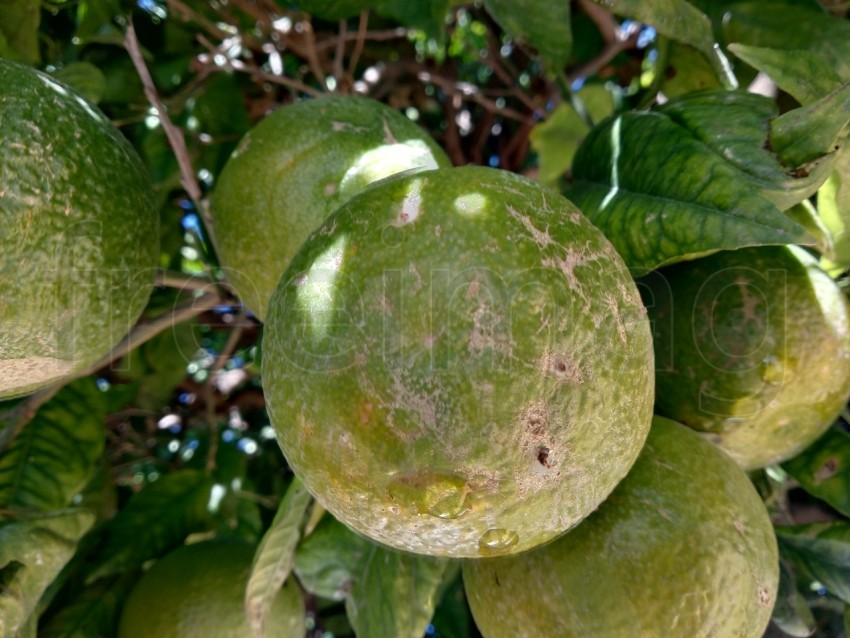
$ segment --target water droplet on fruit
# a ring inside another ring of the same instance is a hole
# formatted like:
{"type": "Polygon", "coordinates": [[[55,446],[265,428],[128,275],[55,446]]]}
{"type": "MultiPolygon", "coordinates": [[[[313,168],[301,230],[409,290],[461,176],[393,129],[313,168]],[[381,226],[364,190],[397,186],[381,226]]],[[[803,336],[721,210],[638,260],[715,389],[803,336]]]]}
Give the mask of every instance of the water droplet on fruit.
{"type": "Polygon", "coordinates": [[[490,529],[483,534],[479,541],[479,553],[483,555],[492,555],[504,552],[504,551],[517,544],[519,540],[519,536],[517,532],[500,528],[490,529]]]}
{"type": "Polygon", "coordinates": [[[466,482],[463,478],[452,475],[444,475],[431,472],[420,472],[399,475],[394,478],[388,487],[389,494],[393,499],[412,506],[421,514],[428,514],[439,518],[448,519],[458,518],[470,509],[467,503],[467,497],[470,491],[466,482]]]}
{"type": "Polygon", "coordinates": [[[785,378],[786,372],[785,367],[779,357],[771,354],[765,357],[761,364],[761,375],[762,381],[771,385],[780,385],[785,378]]]}

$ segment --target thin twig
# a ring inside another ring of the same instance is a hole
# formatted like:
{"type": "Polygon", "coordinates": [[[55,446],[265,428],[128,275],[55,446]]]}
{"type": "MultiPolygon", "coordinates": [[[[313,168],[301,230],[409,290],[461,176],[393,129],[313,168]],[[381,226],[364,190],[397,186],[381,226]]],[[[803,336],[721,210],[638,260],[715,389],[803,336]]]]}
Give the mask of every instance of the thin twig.
{"type": "Polygon", "coordinates": [[[316,40],[312,25],[308,20],[303,23],[305,26],[303,32],[305,36],[306,44],[304,51],[310,69],[322,87],[327,87],[327,79],[322,66],[317,55],[316,40]]]}
{"type": "Polygon", "coordinates": [[[167,0],[167,4],[170,10],[178,17],[187,22],[194,22],[205,29],[209,33],[218,38],[225,39],[231,35],[219,27],[212,21],[197,12],[179,0],[167,0]]]}
{"type": "Polygon", "coordinates": [[[154,285],[184,290],[206,290],[215,283],[203,277],[192,276],[177,272],[167,271],[158,271],[154,285]]]}
{"type": "MultiPolygon", "coordinates": [[[[406,39],[409,33],[408,29],[401,27],[386,30],[374,31],[366,31],[365,28],[358,27],[358,32],[347,32],[344,36],[333,36],[316,43],[315,49],[319,53],[337,46],[337,40],[342,37],[347,41],[355,41],[359,40],[375,42],[387,41],[397,39],[406,39]]],[[[362,24],[362,14],[361,15],[361,26],[362,24]]]]}
{"type": "Polygon", "coordinates": [[[129,334],[106,355],[94,363],[70,375],[59,382],[34,393],[14,408],[14,414],[9,425],[0,435],[0,453],[5,449],[34,417],[39,409],[43,405],[56,395],[60,389],[72,381],[89,375],[112,364],[155,336],[173,326],[191,319],[209,310],[222,303],[222,299],[218,294],[208,293],[176,308],[170,312],[148,321],[138,323],[129,334]]]}
{"type": "Polygon", "coordinates": [[[208,376],[204,386],[204,392],[206,407],[207,424],[210,437],[206,465],[207,471],[210,472],[215,469],[218,444],[218,426],[215,413],[214,400],[214,379],[216,375],[223,367],[235,349],[243,333],[247,314],[246,308],[242,305],[235,319],[235,325],[230,333],[224,346],[217,356],[208,372],[208,376]]]}
{"type": "MultiPolygon", "coordinates": [[[[214,64],[208,64],[199,61],[198,67],[212,71],[232,71],[250,75],[254,78],[267,82],[279,84],[295,91],[303,92],[315,97],[322,95],[322,91],[313,88],[299,81],[289,77],[270,73],[256,66],[247,64],[240,60],[232,60],[226,57],[224,62],[221,66],[214,64]]],[[[210,41],[201,34],[197,34],[197,40],[214,56],[221,52],[210,41]]]]}
{"type": "MultiPolygon", "coordinates": [[[[359,17],[358,29],[356,33],[355,45],[348,66],[348,73],[351,78],[355,76],[357,65],[364,50],[368,32],[367,32],[369,12],[364,10],[359,17]]],[[[401,30],[403,36],[406,35],[406,30],[401,30]]],[[[343,39],[343,34],[340,34],[340,39],[343,39]]]]}
{"type": "Polygon", "coordinates": [[[439,76],[429,71],[422,71],[416,75],[421,81],[433,84],[452,96],[456,95],[479,104],[492,112],[524,123],[532,121],[532,118],[509,107],[501,107],[483,95],[476,85],[465,83],[459,83],[453,80],[439,76]]]}
{"type": "Polygon", "coordinates": [[[169,143],[177,159],[181,174],[181,184],[200,211],[201,191],[194,173],[182,133],[170,120],[166,110],[156,91],[152,78],[145,64],[138,40],[132,23],[129,23],[124,40],[124,45],[130,57],[142,83],[144,91],[149,103],[156,111],[169,143]]]}
{"type": "Polygon", "coordinates": [[[336,81],[336,86],[339,87],[343,84],[344,79],[344,69],[343,64],[346,45],[346,41],[344,37],[347,32],[347,20],[340,20],[339,23],[340,36],[338,39],[334,57],[333,70],[333,76],[336,81]]]}

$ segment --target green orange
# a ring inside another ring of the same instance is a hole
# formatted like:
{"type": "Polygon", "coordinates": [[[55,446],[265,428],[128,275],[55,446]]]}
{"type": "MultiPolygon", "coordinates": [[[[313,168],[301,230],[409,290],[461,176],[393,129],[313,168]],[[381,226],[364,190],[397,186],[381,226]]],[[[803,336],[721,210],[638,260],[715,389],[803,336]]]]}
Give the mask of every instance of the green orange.
{"type": "Polygon", "coordinates": [[[320,226],[332,211],[373,182],[402,171],[427,169],[450,165],[447,157],[422,129],[398,112],[374,100],[350,96],[328,96],[289,104],[266,117],[245,136],[221,173],[212,198],[215,244],[227,276],[248,308],[260,318],[265,318],[269,299],[279,279],[303,241],[320,226]]]}
{"type": "Polygon", "coordinates": [[[772,525],[760,497],[745,474],[728,456],[685,426],[657,417],[644,448],[631,471],[599,509],[575,529],[546,546],[518,556],[464,562],[463,579],[476,624],[486,638],[761,638],[770,618],[778,588],[778,553],[772,525]]]}
{"type": "MultiPolygon", "coordinates": [[[[117,638],[259,638],[251,633],[244,604],[245,592],[254,554],[254,546],[240,541],[219,539],[183,546],[158,561],[140,578],[123,607],[117,638]]],[[[306,630],[303,596],[297,583],[290,578],[275,599],[262,636],[286,638],[303,638],[306,630]]]]}
{"type": "Polygon", "coordinates": [[[263,383],[272,421],[287,460],[318,500],[340,520],[373,540],[411,552],[462,557],[515,553],[549,541],[584,518],[600,504],[633,464],[649,429],[653,396],[653,354],[645,311],[627,269],[607,239],[565,198],[513,173],[480,167],[463,167],[395,177],[375,185],[345,203],[306,242],[291,263],[271,301],[263,346],[263,383]]]}
{"type": "Polygon", "coordinates": [[[100,359],[128,332],[147,303],[159,257],[158,213],[153,202],[153,189],[146,170],[131,145],[97,109],[66,86],[37,70],[0,59],[0,245],[4,246],[0,259],[0,399],[25,394],[80,370],[100,359]]]}
{"type": "Polygon", "coordinates": [[[708,257],[666,268],[647,277],[644,297],[653,324],[657,366],[657,411],[703,432],[748,470],[791,458],[815,440],[835,420],[850,395],[850,315],[844,294],[805,250],[794,247],[761,247],[722,252],[708,257]]]}

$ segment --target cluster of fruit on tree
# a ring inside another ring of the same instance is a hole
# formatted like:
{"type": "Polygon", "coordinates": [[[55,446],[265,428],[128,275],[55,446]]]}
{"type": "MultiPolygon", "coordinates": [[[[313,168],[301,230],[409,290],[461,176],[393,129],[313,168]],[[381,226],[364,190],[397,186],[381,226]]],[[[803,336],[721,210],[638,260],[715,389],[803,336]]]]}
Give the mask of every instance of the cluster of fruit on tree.
{"type": "MultiPolygon", "coordinates": [[[[844,295],[802,250],[784,247],[750,249],[708,257],[654,273],[636,283],[612,244],[567,198],[524,177],[487,167],[454,167],[425,132],[387,106],[362,98],[335,96],[302,101],[277,109],[245,136],[220,176],[212,197],[213,238],[226,276],[248,308],[265,322],[262,374],[269,414],[290,467],[326,509],[355,531],[390,547],[415,553],[462,558],[468,600],[483,636],[761,636],[777,595],[778,561],[772,522],[744,471],[791,457],[829,427],[850,393],[850,329],[844,295]],[[655,409],[706,434],[652,414],[655,409]],[[781,272],[781,286],[766,279],[781,272]]],[[[19,396],[92,367],[124,335],[145,306],[157,257],[157,224],[147,176],[133,150],[102,116],[69,89],[34,71],[0,60],[3,119],[3,205],[0,322],[0,397],[19,396]]]]}

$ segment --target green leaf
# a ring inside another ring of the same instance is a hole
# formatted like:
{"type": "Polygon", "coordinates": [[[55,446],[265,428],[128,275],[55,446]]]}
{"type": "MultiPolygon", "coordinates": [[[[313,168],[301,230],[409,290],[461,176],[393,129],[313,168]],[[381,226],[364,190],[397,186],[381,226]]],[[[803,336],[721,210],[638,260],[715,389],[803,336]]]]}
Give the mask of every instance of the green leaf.
{"type": "Polygon", "coordinates": [[[442,44],[446,36],[445,22],[450,6],[451,0],[431,0],[427,2],[412,2],[408,0],[384,0],[375,6],[375,12],[380,15],[392,18],[409,27],[422,30],[427,36],[442,44]]]}
{"type": "MultiPolygon", "coordinates": [[[[532,148],[538,153],[540,166],[539,181],[545,184],[554,184],[571,165],[576,151],[581,141],[591,129],[570,103],[560,103],[545,120],[534,127],[529,135],[532,148]]],[[[575,96],[592,119],[601,120],[613,111],[613,99],[610,92],[601,85],[586,85],[575,96]]]]}
{"type": "Polygon", "coordinates": [[[569,2],[557,0],[484,0],[484,6],[488,12],[507,35],[521,43],[529,45],[536,49],[547,70],[552,74],[558,73],[566,64],[570,56],[572,45],[572,37],[569,2]]]}
{"type": "Polygon", "coordinates": [[[828,177],[834,157],[814,163],[786,164],[769,146],[771,123],[778,114],[777,106],[773,101],[763,96],[745,92],[707,91],[685,96],[668,102],[657,109],[685,128],[723,159],[740,171],[740,175],[756,188],[761,195],[781,210],[785,210],[812,195],[828,177]]]}
{"type": "Polygon", "coordinates": [[[94,523],[94,515],[85,510],[63,510],[27,519],[4,523],[0,527],[0,626],[0,636],[13,637],[24,634],[22,630],[35,610],[43,593],[75,553],[78,541],[94,523]]]}
{"type": "Polygon", "coordinates": [[[358,638],[382,638],[388,636],[400,638],[421,638],[434,614],[437,593],[449,560],[394,551],[373,544],[365,559],[361,573],[354,583],[346,602],[348,616],[358,638]]]}
{"type": "Polygon", "coordinates": [[[8,507],[33,508],[47,511],[66,507],[93,477],[104,448],[105,432],[104,422],[106,405],[105,399],[90,377],[67,385],[51,400],[40,408],[35,416],[23,429],[0,458],[0,505],[8,507]]]}
{"type": "Polygon", "coordinates": [[[820,252],[824,254],[832,254],[833,248],[833,242],[831,234],[824,224],[817,211],[808,199],[784,211],[788,217],[803,227],[809,235],[815,239],[815,248],[820,252]]]}
{"type": "Polygon", "coordinates": [[[265,635],[265,626],[274,601],[291,571],[295,547],[300,537],[300,527],[308,507],[311,502],[311,496],[297,476],[289,486],[270,527],[264,536],[256,552],[246,591],[246,609],[250,626],[255,636],[261,637],[265,635]]]}
{"type": "Polygon", "coordinates": [[[823,222],[831,234],[834,245],[833,252],[827,255],[828,263],[823,264],[828,271],[836,268],[839,272],[850,265],[850,137],[846,136],[840,140],[840,147],[837,154],[833,172],[818,192],[818,211],[823,222]]]}
{"type": "Polygon", "coordinates": [[[735,88],[737,83],[729,65],[729,61],[714,40],[711,22],[705,14],[690,3],[684,0],[593,0],[598,4],[618,15],[625,16],[654,27],[658,33],[669,38],[695,47],[706,57],[723,85],[729,88],[735,88]]]}
{"type": "Polygon", "coordinates": [[[146,561],[155,558],[180,545],[189,534],[209,528],[213,521],[212,480],[201,472],[192,470],[181,470],[166,475],[155,482],[149,484],[140,492],[134,495],[123,509],[105,526],[104,533],[97,556],[88,569],[87,582],[140,567],[146,561]]]}
{"type": "Polygon", "coordinates": [[[776,603],[772,613],[771,620],[786,634],[795,638],[806,638],[812,635],[816,627],[815,620],[806,600],[797,588],[793,575],[784,562],[780,562],[780,576],[778,593],[776,603]]]}
{"type": "Polygon", "coordinates": [[[805,575],[820,583],[831,593],[845,602],[850,602],[850,523],[842,522],[831,522],[808,525],[794,526],[776,526],[776,532],[781,554],[788,558],[805,575]]]}
{"type": "MultiPolygon", "coordinates": [[[[471,613],[467,603],[462,579],[459,572],[460,563],[456,564],[458,571],[450,581],[437,606],[432,621],[438,636],[442,638],[468,638],[472,624],[471,613]]],[[[454,570],[450,566],[447,570],[447,575],[451,575],[454,570]]]]}
{"type": "Polygon", "coordinates": [[[608,237],[631,269],[641,274],[665,264],[721,250],[756,245],[785,244],[809,241],[804,229],[786,217],[743,176],[740,169],[665,114],[654,112],[629,112],[607,121],[592,131],[577,152],[573,167],[573,182],[564,191],[608,237]]]}
{"type": "Polygon", "coordinates": [[[0,5],[0,57],[5,57],[30,64],[37,64],[40,59],[38,33],[40,22],[40,2],[36,0],[1,0],[0,5]]]}
{"type": "Polygon", "coordinates": [[[837,141],[841,132],[850,120],[850,82],[816,102],[787,112],[771,121],[770,141],[772,149],[786,166],[800,167],[815,161],[837,150],[837,141]]]}
{"type": "Polygon", "coordinates": [[[668,98],[672,98],[696,91],[722,88],[715,69],[697,48],[673,41],[668,43],[669,48],[666,58],[665,68],[658,70],[662,75],[660,89],[668,98]]]}
{"type": "Polygon", "coordinates": [[[350,591],[372,546],[370,541],[355,533],[329,514],[325,514],[312,533],[299,544],[295,553],[294,570],[299,580],[307,591],[315,595],[332,600],[343,600],[350,591]]]}
{"type": "Polygon", "coordinates": [[[132,351],[116,365],[123,378],[136,384],[137,390],[135,405],[140,408],[156,411],[167,405],[177,385],[186,378],[186,367],[200,346],[197,332],[197,321],[189,321],[174,326],[171,330],[161,333],[132,351]]]}
{"type": "Polygon", "coordinates": [[[850,434],[833,427],[795,458],[785,462],[782,466],[808,493],[826,502],[832,507],[845,515],[850,517],[850,441],[850,434]]]}
{"type": "Polygon", "coordinates": [[[787,92],[802,104],[808,104],[821,98],[834,90],[842,84],[841,78],[831,65],[821,56],[806,50],[783,50],[732,43],[728,49],[746,63],[769,76],[779,88],[787,92]]]}
{"type": "Polygon", "coordinates": [[[76,593],[70,601],[59,609],[39,631],[39,638],[112,638],[116,633],[122,605],[137,580],[137,574],[136,573],[102,579],[76,593]]]}
{"type": "Polygon", "coordinates": [[[103,97],[106,90],[106,78],[99,68],[88,62],[75,62],[65,66],[54,73],[55,77],[72,87],[84,97],[94,104],[99,103],[103,97]]]}
{"type": "Polygon", "coordinates": [[[407,554],[384,548],[353,532],[327,513],[313,533],[300,544],[296,552],[295,572],[306,589],[315,595],[334,600],[345,598],[349,619],[359,638],[381,638],[387,636],[402,638],[421,638],[432,616],[441,591],[443,577],[450,562],[444,559],[407,554]]]}
{"type": "Polygon", "coordinates": [[[831,16],[818,7],[799,3],[764,0],[737,3],[729,6],[723,17],[723,34],[726,42],[766,48],[781,49],[791,51],[809,51],[824,60],[845,82],[850,80],[850,22],[831,16]]]}

